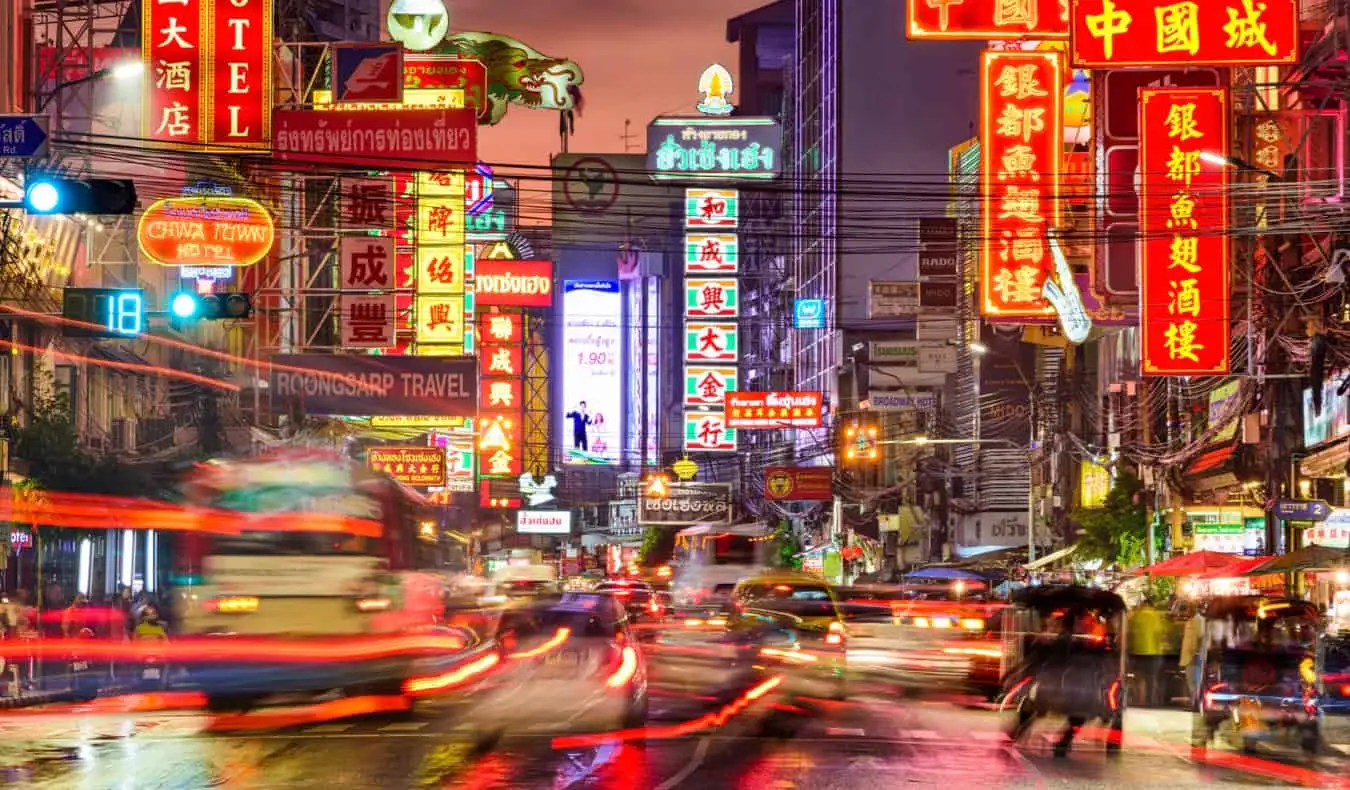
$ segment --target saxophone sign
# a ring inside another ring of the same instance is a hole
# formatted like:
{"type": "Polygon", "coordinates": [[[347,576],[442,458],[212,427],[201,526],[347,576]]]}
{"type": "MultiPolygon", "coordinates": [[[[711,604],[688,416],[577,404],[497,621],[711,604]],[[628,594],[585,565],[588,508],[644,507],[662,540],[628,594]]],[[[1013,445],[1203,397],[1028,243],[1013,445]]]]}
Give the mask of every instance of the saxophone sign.
{"type": "Polygon", "coordinates": [[[258,202],[249,198],[192,196],[158,200],[145,210],[138,224],[138,244],[142,253],[155,263],[166,266],[220,266],[245,267],[255,264],[270,252],[275,240],[275,227],[271,214],[258,202]]]}

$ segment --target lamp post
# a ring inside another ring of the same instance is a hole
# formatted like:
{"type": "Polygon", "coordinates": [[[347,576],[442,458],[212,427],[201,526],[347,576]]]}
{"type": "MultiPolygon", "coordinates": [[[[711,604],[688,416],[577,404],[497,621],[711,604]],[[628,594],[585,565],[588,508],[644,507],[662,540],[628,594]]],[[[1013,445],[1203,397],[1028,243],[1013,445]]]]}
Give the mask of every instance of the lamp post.
{"type": "Polygon", "coordinates": [[[96,81],[109,77],[120,81],[134,78],[140,76],[144,71],[144,64],[139,60],[126,60],[101,69],[96,70],[78,78],[59,82],[48,91],[36,95],[35,113],[39,114],[43,112],[51,101],[64,90],[96,81]]]}

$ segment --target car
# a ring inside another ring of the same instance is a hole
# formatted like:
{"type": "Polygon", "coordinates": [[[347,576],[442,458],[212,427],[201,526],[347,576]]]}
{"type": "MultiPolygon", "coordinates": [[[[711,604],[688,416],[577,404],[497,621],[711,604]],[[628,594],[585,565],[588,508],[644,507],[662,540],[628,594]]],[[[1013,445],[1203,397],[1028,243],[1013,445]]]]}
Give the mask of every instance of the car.
{"type": "Polygon", "coordinates": [[[468,700],[472,702],[471,725],[481,735],[526,729],[580,729],[602,731],[637,728],[645,725],[648,708],[648,680],[646,658],[630,627],[626,610],[609,594],[570,592],[552,596],[541,596],[503,611],[496,630],[500,661],[490,680],[472,690],[468,700]]]}
{"type": "Polygon", "coordinates": [[[808,696],[844,700],[848,693],[847,627],[837,599],[829,585],[815,577],[799,574],[768,574],[745,579],[734,587],[726,628],[730,639],[738,647],[735,671],[740,680],[738,685],[753,686],[760,674],[773,673],[783,676],[782,688],[790,696],[808,696]]]}
{"type": "Polygon", "coordinates": [[[659,594],[646,582],[631,580],[607,580],[596,587],[594,592],[613,596],[625,609],[631,623],[658,623],[666,618],[668,607],[659,594]]]}

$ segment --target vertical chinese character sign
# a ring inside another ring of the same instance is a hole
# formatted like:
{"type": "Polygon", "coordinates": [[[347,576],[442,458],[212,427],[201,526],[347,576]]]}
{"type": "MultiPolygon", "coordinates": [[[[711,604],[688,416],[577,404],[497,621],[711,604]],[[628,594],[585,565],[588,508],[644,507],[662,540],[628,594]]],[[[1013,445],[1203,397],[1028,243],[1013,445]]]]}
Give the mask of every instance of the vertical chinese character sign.
{"type": "Polygon", "coordinates": [[[1043,292],[1053,265],[1046,232],[1058,224],[1060,176],[1063,138],[1064,57],[1058,51],[986,51],[981,54],[980,85],[981,94],[980,117],[981,170],[987,196],[983,202],[982,215],[980,282],[982,315],[995,318],[1045,316],[1053,311],[1043,292]]]}
{"type": "Polygon", "coordinates": [[[414,338],[419,355],[459,355],[464,353],[467,313],[466,307],[464,206],[465,196],[462,172],[423,172],[418,174],[415,230],[416,293],[414,338]]]}
{"type": "Polygon", "coordinates": [[[143,98],[143,137],[150,141],[191,146],[214,146],[231,153],[268,149],[271,141],[273,0],[142,0],[142,53],[146,83],[143,98]]]}
{"type": "Polygon", "coordinates": [[[506,506],[511,503],[490,495],[492,481],[518,478],[523,473],[524,361],[524,313],[514,312],[485,312],[478,315],[480,343],[478,349],[480,390],[478,429],[479,468],[481,501],[490,506],[506,506]]]}
{"type": "Polygon", "coordinates": [[[1226,89],[1148,88],[1140,89],[1140,212],[1142,245],[1141,286],[1141,360],[1144,375],[1226,375],[1230,368],[1230,320],[1228,211],[1229,97],[1226,89]]]}
{"type": "Polygon", "coordinates": [[[342,291],[339,302],[342,347],[352,349],[388,348],[395,345],[396,316],[394,262],[394,238],[363,235],[342,236],[339,243],[339,280],[342,291]]]}
{"type": "Polygon", "coordinates": [[[685,191],[685,369],[683,399],[684,413],[684,447],[686,451],[709,452],[737,450],[736,432],[726,426],[723,404],[726,393],[738,388],[738,368],[739,262],[738,258],[739,194],[733,190],[690,188],[685,191]],[[709,361],[724,363],[717,367],[707,367],[709,361]]]}

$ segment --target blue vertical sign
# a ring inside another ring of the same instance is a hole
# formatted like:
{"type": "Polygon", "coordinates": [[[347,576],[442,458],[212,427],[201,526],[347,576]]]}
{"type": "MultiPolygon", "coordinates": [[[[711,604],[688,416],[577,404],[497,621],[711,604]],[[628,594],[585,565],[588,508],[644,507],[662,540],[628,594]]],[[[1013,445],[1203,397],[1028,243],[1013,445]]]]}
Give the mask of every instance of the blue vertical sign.
{"type": "Polygon", "coordinates": [[[804,299],[800,298],[795,300],[794,309],[794,319],[793,324],[795,329],[825,329],[825,305],[823,299],[804,299]]]}

